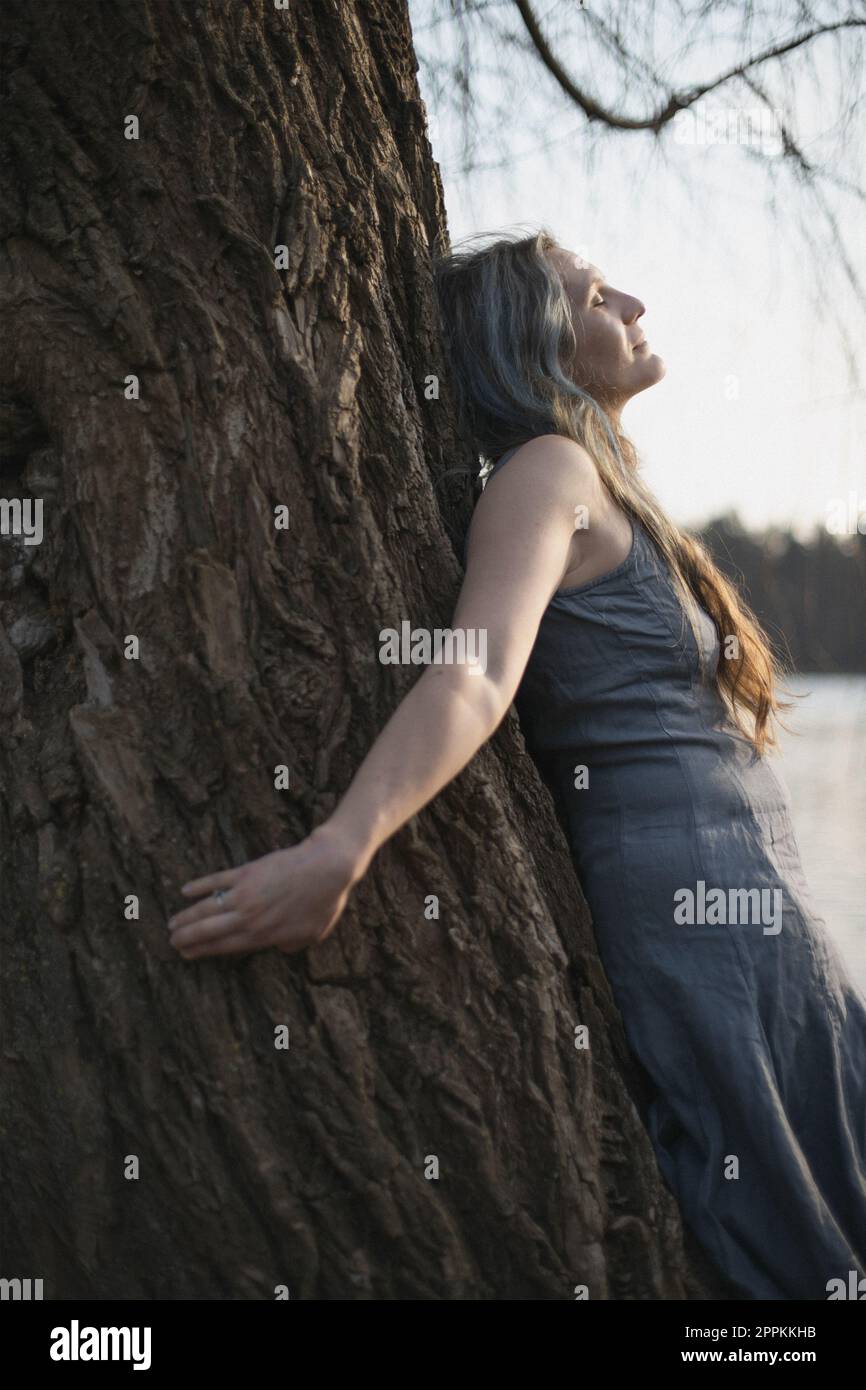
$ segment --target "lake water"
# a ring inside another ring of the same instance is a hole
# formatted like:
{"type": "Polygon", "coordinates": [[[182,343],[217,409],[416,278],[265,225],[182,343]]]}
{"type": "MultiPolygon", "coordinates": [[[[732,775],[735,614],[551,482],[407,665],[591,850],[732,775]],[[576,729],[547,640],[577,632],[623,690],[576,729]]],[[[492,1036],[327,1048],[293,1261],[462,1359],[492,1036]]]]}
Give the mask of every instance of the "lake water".
{"type": "Polygon", "coordinates": [[[770,765],[780,774],[791,795],[792,814],[805,873],[817,910],[835,940],[850,974],[866,997],[866,676],[838,676],[817,675],[788,678],[787,685],[792,692],[805,696],[783,715],[792,732],[780,731],[780,753],[770,757],[770,765]]]}

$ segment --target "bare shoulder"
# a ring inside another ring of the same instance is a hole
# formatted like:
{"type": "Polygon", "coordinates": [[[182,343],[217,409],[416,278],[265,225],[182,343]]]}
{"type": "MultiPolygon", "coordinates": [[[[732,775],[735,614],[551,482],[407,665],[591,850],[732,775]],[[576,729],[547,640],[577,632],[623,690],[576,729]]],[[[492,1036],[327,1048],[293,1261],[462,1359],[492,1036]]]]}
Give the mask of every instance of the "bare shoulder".
{"type": "Polygon", "coordinates": [[[562,435],[542,435],[523,443],[488,479],[474,510],[480,527],[487,516],[491,525],[499,527],[502,517],[509,515],[513,521],[522,516],[529,520],[541,512],[553,515],[560,513],[572,517],[576,504],[597,507],[601,499],[601,479],[595,462],[583,446],[562,435]]]}
{"type": "Polygon", "coordinates": [[[512,455],[489,480],[490,489],[508,476],[513,482],[520,478],[532,481],[534,487],[540,479],[547,480],[552,490],[563,484],[571,490],[581,482],[594,487],[598,479],[597,468],[591,456],[583,446],[563,435],[549,434],[535,437],[518,447],[512,455]]]}
{"type": "Polygon", "coordinates": [[[453,622],[455,626],[484,628],[487,632],[491,674],[510,700],[524,669],[544,611],[574,565],[575,505],[594,504],[597,474],[587,450],[563,436],[545,434],[520,445],[487,482],[475,508],[467,540],[465,576],[453,622]]]}
{"type": "Polygon", "coordinates": [[[480,571],[494,570],[499,578],[505,569],[525,580],[527,572],[534,570],[541,575],[541,588],[550,583],[551,594],[574,562],[575,506],[595,506],[600,479],[594,463],[584,447],[561,435],[546,435],[533,438],[519,447],[488,480],[474,510],[467,543],[467,560],[472,580],[480,571]]]}

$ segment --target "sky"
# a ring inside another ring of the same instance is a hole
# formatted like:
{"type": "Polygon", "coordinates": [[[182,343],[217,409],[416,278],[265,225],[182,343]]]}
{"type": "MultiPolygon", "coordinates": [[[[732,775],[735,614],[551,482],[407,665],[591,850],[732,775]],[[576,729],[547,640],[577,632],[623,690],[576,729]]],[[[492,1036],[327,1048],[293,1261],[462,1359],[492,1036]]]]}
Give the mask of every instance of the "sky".
{"type": "MultiPolygon", "coordinates": [[[[422,60],[418,78],[427,108],[432,149],[442,175],[451,240],[486,230],[547,225],[560,241],[604,270],[610,284],[637,295],[647,307],[640,325],[668,369],[664,380],[633,399],[623,411],[623,425],[637,447],[647,481],[678,525],[694,526],[733,510],[749,528],[779,525],[807,538],[818,527],[834,528],[840,516],[866,519],[866,305],[853,293],[843,260],[828,242],[825,219],[782,166],[772,117],[748,138],[764,141],[760,160],[747,140],[711,142],[704,126],[674,128],[661,150],[646,133],[599,138],[535,60],[509,46],[507,31],[523,37],[513,4],[492,5],[500,29],[497,40],[481,40],[477,52],[473,159],[483,165],[464,177],[460,172],[463,130],[451,99],[443,100],[422,60]],[[775,216],[768,202],[775,187],[775,216]]],[[[865,185],[863,119],[840,123],[840,83],[851,97],[851,76],[831,41],[822,37],[783,77],[778,66],[765,74],[776,101],[794,101],[801,146],[811,158],[829,160],[835,173],[865,185]]],[[[639,91],[617,92],[617,74],[595,59],[580,33],[581,17],[557,4],[538,0],[535,9],[567,70],[599,99],[635,115],[645,114],[649,99],[639,91]]],[[[680,87],[715,74],[742,51],[722,29],[698,39],[687,54],[677,53],[682,37],[658,26],[656,60],[680,87]]],[[[828,184],[822,191],[842,232],[846,256],[866,285],[866,241],[862,203],[828,184]]],[[[436,63],[447,61],[457,30],[453,20],[436,24],[434,0],[409,0],[417,51],[436,63]]],[[[743,113],[744,97],[717,95],[696,111],[743,113]]],[[[766,37],[787,37],[797,29],[789,24],[766,37]]]]}

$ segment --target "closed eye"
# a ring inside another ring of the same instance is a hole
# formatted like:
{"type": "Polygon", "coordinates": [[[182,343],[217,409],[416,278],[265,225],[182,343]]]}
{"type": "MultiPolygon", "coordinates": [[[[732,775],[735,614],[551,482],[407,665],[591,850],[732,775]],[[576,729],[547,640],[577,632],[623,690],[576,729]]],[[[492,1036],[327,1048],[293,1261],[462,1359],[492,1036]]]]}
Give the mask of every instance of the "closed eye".
{"type": "Polygon", "coordinates": [[[606,302],[603,297],[599,296],[593,303],[590,307],[596,307],[605,303],[606,302]]]}

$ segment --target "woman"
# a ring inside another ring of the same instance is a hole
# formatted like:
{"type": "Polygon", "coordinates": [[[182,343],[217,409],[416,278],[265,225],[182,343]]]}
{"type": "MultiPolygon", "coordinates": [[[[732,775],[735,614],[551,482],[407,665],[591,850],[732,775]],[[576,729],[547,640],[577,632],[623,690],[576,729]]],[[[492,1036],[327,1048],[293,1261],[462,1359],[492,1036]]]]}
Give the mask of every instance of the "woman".
{"type": "Polygon", "coordinates": [[[640,326],[645,306],[543,232],[452,254],[437,266],[437,282],[464,430],[494,466],[475,510],[454,627],[487,631],[484,674],[458,666],[429,666],[380,735],[335,813],[300,845],[184,886],[199,902],[172,920],[172,940],[186,960],[276,945],[290,952],[328,936],[379,846],[452,779],[498,726],[514,698],[528,746],[550,788],[590,907],[599,949],[633,1051],[655,1084],[647,1122],[660,1167],[687,1221],[723,1274],[748,1297],[822,1299],[866,1274],[866,1004],[850,982],[808,894],[784,792],[763,755],[774,743],[776,665],[757,622],[699,544],[675,527],[643,483],[619,419],[624,403],[665,375],[640,326]]]}

